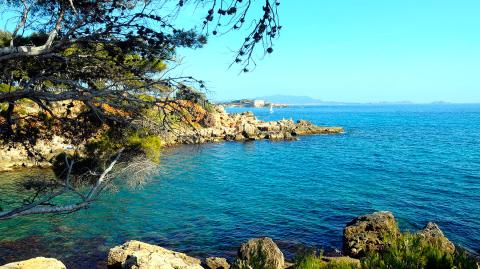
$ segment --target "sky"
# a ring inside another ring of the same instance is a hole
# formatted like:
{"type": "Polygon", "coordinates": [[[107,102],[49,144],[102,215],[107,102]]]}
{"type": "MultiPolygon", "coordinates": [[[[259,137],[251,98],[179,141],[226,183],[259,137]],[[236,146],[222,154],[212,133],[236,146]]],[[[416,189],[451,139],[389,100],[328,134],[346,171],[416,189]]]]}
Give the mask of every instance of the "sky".
{"type": "Polygon", "coordinates": [[[257,54],[258,66],[253,72],[240,74],[241,65],[227,69],[234,58],[233,50],[240,46],[244,36],[239,33],[210,38],[205,48],[197,50],[180,50],[182,65],[177,69],[183,74],[193,75],[206,81],[210,91],[210,98],[214,100],[224,100],[280,94],[289,95],[304,95],[327,101],[354,102],[409,101],[421,103],[440,101],[465,103],[480,102],[480,1],[475,0],[308,0],[282,0],[280,7],[281,23],[283,27],[280,38],[274,43],[274,53],[265,57],[257,54]]]}
{"type": "MultiPolygon", "coordinates": [[[[463,103],[480,103],[480,0],[280,0],[280,19],[283,27],[280,38],[275,41],[273,54],[264,57],[263,53],[256,54],[257,68],[251,73],[241,73],[242,66],[229,67],[235,57],[233,50],[239,49],[247,31],[212,37],[203,49],[180,49],[179,54],[182,64],[174,71],[184,75],[192,75],[207,82],[209,98],[215,100],[228,100],[281,94],[286,95],[308,96],[326,101],[351,102],[389,102],[408,101],[422,103],[441,101],[463,103]]],[[[182,12],[178,22],[185,25],[199,24],[206,11],[191,11],[182,12]]],[[[2,28],[10,24],[5,22],[6,13],[1,13],[4,18],[0,18],[2,28]]],[[[260,5],[262,0],[253,0],[260,5]]]]}

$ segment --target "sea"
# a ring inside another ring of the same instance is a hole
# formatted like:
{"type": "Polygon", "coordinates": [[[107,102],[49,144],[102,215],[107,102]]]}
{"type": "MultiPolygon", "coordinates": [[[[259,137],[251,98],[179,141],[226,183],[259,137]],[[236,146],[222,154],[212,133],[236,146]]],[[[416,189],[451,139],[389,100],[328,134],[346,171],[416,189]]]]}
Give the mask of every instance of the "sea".
{"type": "MultiPolygon", "coordinates": [[[[212,256],[233,258],[240,244],[251,238],[265,236],[272,237],[289,259],[308,248],[338,253],[342,247],[342,231],[346,223],[357,216],[378,211],[392,211],[402,230],[415,232],[431,221],[436,222],[450,240],[474,253],[480,253],[480,104],[373,105],[301,106],[267,109],[233,108],[228,111],[234,113],[250,110],[261,120],[302,119],[324,126],[342,126],[345,130],[344,134],[304,136],[297,141],[277,141],[229,142],[179,146],[163,150],[160,164],[154,176],[149,177],[144,184],[137,186],[120,182],[116,190],[107,193],[88,209],[69,214],[20,217],[0,222],[0,264],[38,256],[47,256],[60,259],[70,268],[106,268],[106,256],[110,248],[133,239],[155,244],[201,258],[212,256]]],[[[8,203],[26,195],[18,183],[29,177],[50,177],[50,171],[32,169],[0,173],[0,206],[8,208],[8,203]]]]}

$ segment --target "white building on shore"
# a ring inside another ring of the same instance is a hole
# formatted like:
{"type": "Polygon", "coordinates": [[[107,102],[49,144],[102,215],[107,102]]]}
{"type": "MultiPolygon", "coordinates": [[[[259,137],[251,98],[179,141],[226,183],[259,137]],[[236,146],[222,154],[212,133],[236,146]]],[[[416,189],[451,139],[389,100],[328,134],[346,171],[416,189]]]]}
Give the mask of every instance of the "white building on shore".
{"type": "Polygon", "coordinates": [[[253,100],[253,107],[259,108],[261,107],[265,107],[265,101],[263,100],[253,100]]]}

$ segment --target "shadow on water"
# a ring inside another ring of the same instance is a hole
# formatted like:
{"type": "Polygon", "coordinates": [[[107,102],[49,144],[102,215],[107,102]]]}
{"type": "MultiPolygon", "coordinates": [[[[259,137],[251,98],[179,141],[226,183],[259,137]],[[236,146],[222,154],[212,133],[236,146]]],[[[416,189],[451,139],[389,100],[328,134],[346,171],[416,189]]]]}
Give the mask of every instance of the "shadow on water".
{"type": "Polygon", "coordinates": [[[35,257],[52,257],[60,260],[65,264],[67,268],[77,269],[88,268],[107,268],[107,259],[108,249],[104,247],[105,242],[105,238],[100,237],[94,238],[87,238],[83,240],[73,240],[66,235],[48,239],[41,236],[33,236],[27,237],[17,240],[0,242],[0,264],[4,264],[16,261],[29,259],[35,257]]]}

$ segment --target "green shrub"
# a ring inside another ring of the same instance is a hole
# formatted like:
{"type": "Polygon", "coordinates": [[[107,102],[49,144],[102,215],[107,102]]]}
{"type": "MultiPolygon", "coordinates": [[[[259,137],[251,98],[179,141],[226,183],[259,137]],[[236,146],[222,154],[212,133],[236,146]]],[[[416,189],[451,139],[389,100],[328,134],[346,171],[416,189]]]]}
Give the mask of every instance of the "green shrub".
{"type": "Polygon", "coordinates": [[[295,266],[295,269],[354,269],[359,268],[353,265],[354,264],[338,261],[331,261],[329,262],[323,261],[321,257],[309,256],[311,257],[307,257],[303,260],[299,264],[295,266]]]}
{"type": "Polygon", "coordinates": [[[97,155],[101,154],[108,156],[113,154],[122,147],[135,152],[143,152],[147,158],[154,162],[158,163],[160,160],[161,148],[163,144],[162,139],[156,135],[151,135],[145,130],[127,130],[119,132],[111,129],[101,134],[101,135],[95,140],[87,144],[86,148],[88,153],[91,155],[97,155]]]}
{"type": "Polygon", "coordinates": [[[146,157],[153,161],[158,163],[160,160],[160,156],[162,144],[162,141],[160,137],[155,135],[147,135],[141,136],[138,132],[134,132],[129,136],[127,140],[127,144],[140,150],[145,153],[146,157]]]}
{"type": "Polygon", "coordinates": [[[373,252],[368,254],[362,261],[362,268],[367,269],[449,269],[453,268],[460,269],[477,269],[476,260],[468,256],[463,252],[452,254],[441,248],[438,244],[434,244],[425,240],[420,235],[406,233],[402,235],[397,239],[392,241],[391,245],[384,251],[380,252],[373,252]]]}
{"type": "Polygon", "coordinates": [[[337,259],[339,260],[333,259],[327,262],[323,257],[323,253],[317,254],[311,252],[298,256],[295,260],[295,264],[294,269],[355,269],[359,267],[350,261],[342,259],[337,259]]]}
{"type": "Polygon", "coordinates": [[[10,33],[2,31],[0,31],[0,48],[3,47],[9,46],[10,41],[12,37],[10,33]]]}
{"type": "MultiPolygon", "coordinates": [[[[437,243],[426,240],[418,234],[404,233],[397,238],[389,241],[390,245],[384,251],[368,253],[366,257],[361,260],[361,268],[364,269],[478,269],[476,259],[469,255],[464,250],[458,250],[454,253],[451,253],[441,247],[440,241],[437,243]]],[[[325,261],[322,254],[318,255],[314,253],[308,253],[298,257],[295,261],[294,269],[347,269],[358,268],[357,265],[350,263],[346,260],[337,260],[325,261]]]]}

